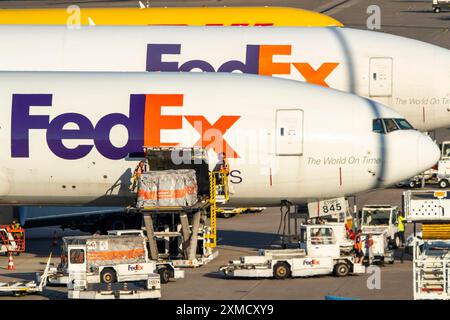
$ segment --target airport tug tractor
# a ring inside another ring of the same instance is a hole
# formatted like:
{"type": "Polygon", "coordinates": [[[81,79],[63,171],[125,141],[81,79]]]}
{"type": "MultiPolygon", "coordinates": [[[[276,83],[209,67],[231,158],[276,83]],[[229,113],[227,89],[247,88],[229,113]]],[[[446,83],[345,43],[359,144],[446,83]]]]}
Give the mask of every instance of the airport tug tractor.
{"type": "Polygon", "coordinates": [[[230,261],[228,265],[223,266],[218,269],[228,277],[250,277],[254,278],[263,277],[273,277],[277,279],[285,279],[289,277],[304,277],[333,274],[339,277],[344,277],[350,274],[356,274],[365,273],[365,267],[361,264],[356,263],[347,246],[340,243],[340,234],[345,225],[336,223],[335,225],[317,224],[300,225],[300,249],[259,250],[259,256],[243,256],[238,260],[230,261]]]}

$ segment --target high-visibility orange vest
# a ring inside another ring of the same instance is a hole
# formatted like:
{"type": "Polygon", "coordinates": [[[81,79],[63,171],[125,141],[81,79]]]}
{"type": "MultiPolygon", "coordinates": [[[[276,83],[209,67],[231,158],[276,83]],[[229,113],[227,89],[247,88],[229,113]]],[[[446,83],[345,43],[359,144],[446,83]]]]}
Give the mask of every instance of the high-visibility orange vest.
{"type": "Polygon", "coordinates": [[[355,250],[361,251],[362,249],[362,245],[361,236],[359,235],[358,234],[355,238],[354,246],[355,250]]]}

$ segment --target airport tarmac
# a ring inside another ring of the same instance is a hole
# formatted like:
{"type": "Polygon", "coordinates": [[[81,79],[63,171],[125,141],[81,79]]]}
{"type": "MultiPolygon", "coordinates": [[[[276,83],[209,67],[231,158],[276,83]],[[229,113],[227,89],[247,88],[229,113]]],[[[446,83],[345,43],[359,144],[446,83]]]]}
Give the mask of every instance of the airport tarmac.
{"type": "MultiPolygon", "coordinates": [[[[163,299],[196,299],[200,300],[211,299],[256,299],[324,299],[325,295],[330,295],[363,299],[413,299],[412,282],[412,267],[411,256],[404,254],[404,264],[399,261],[400,252],[397,252],[397,259],[394,264],[380,267],[381,275],[381,289],[368,289],[367,282],[370,274],[350,276],[343,278],[338,278],[330,276],[281,280],[267,279],[225,279],[222,273],[218,273],[218,268],[231,260],[236,260],[242,255],[257,254],[257,249],[266,247],[275,239],[280,219],[280,213],[278,208],[270,208],[259,214],[246,214],[233,217],[229,219],[218,219],[218,240],[219,256],[207,265],[194,269],[185,269],[185,278],[172,281],[162,287],[163,299]]],[[[6,270],[7,264],[7,257],[0,257],[0,281],[33,280],[35,276],[35,272],[43,270],[49,252],[53,249],[56,257],[52,260],[55,264],[59,259],[58,250],[52,247],[53,228],[30,229],[27,235],[27,253],[14,258],[16,270],[12,271],[6,270]]],[[[403,189],[387,189],[364,194],[357,198],[357,205],[370,204],[383,204],[400,205],[403,189]]],[[[46,288],[43,294],[18,298],[2,295],[0,299],[65,299],[67,294],[65,287],[52,287],[46,288]]],[[[81,233],[68,230],[62,235],[72,235],[81,233]]],[[[411,233],[411,225],[406,229],[411,233]]],[[[60,237],[61,230],[57,229],[60,237]]]]}
{"type": "MultiPolygon", "coordinates": [[[[396,260],[395,264],[381,267],[381,289],[368,289],[367,284],[368,274],[343,278],[324,277],[288,279],[283,281],[268,279],[225,279],[216,271],[220,266],[242,255],[256,254],[258,249],[266,246],[274,239],[280,219],[280,214],[277,208],[271,208],[260,214],[249,214],[237,216],[230,219],[220,219],[218,223],[219,235],[219,257],[210,263],[200,268],[186,270],[186,277],[162,286],[163,299],[256,299],[324,299],[324,295],[330,295],[363,299],[413,299],[411,256],[406,255],[404,263],[396,260]]],[[[250,0],[195,1],[167,0],[165,1],[148,1],[153,6],[185,6],[270,5],[299,7],[325,13],[339,20],[349,27],[365,29],[368,16],[366,12],[369,5],[378,5],[381,9],[381,31],[424,41],[450,49],[450,11],[437,14],[432,12],[431,1],[417,0],[334,0],[272,1],[250,0]]],[[[33,280],[35,272],[44,268],[46,258],[51,249],[53,228],[40,229],[28,232],[27,253],[15,258],[16,270],[12,271],[6,270],[7,257],[0,257],[0,281],[25,280],[33,280]]],[[[47,1],[0,1],[0,8],[65,7],[70,4],[78,4],[82,7],[97,7],[101,6],[128,7],[137,5],[137,1],[71,1],[61,0],[57,2],[47,1]]],[[[400,205],[402,189],[387,189],[362,194],[357,199],[358,206],[377,203],[400,205]]],[[[63,287],[47,287],[43,294],[18,298],[0,295],[0,299],[65,299],[67,290],[63,287]]],[[[435,134],[438,141],[450,138],[449,129],[442,129],[435,134]]],[[[411,226],[407,226],[407,231],[411,232],[411,226]]],[[[58,256],[52,260],[58,262],[58,256]]]]}

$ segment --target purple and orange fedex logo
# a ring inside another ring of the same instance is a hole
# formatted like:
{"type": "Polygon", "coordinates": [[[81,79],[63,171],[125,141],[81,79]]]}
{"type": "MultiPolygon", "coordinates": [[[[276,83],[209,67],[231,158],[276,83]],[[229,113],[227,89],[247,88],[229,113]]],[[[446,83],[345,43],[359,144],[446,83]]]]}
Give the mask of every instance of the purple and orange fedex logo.
{"type": "Polygon", "coordinates": [[[12,100],[11,157],[16,158],[30,158],[29,144],[30,130],[46,130],[46,139],[49,149],[57,156],[64,159],[74,160],[82,158],[89,154],[94,147],[106,158],[114,160],[121,159],[134,152],[142,152],[142,147],[174,146],[178,143],[161,142],[161,130],[182,129],[183,117],[200,134],[200,138],[194,145],[213,150],[218,153],[224,152],[228,158],[238,158],[237,154],[222,136],[239,120],[240,116],[236,115],[222,115],[215,122],[211,122],[202,115],[163,115],[161,111],[162,107],[170,107],[179,108],[183,107],[183,94],[130,94],[129,114],[113,113],[107,114],[98,120],[95,125],[83,114],[72,112],[61,114],[50,120],[49,115],[33,115],[31,109],[42,107],[52,107],[53,94],[13,94],[12,100]],[[128,140],[124,146],[118,147],[112,144],[110,137],[111,129],[118,124],[124,126],[128,132],[128,140]],[[86,144],[80,144],[73,148],[69,148],[63,144],[63,140],[73,139],[86,139],[93,142],[86,144]],[[69,123],[77,125],[78,129],[71,129],[63,128],[69,123]]]}
{"type": "Polygon", "coordinates": [[[177,55],[181,54],[181,44],[148,44],[147,49],[146,70],[151,72],[154,71],[175,72],[179,71],[186,72],[196,69],[206,72],[227,72],[240,71],[244,73],[270,76],[275,75],[287,75],[291,74],[291,64],[300,73],[306,82],[328,87],[327,78],[337,67],[340,63],[332,62],[324,62],[315,70],[309,63],[303,62],[274,62],[272,58],[276,55],[287,56],[291,55],[292,49],[291,45],[246,45],[245,62],[234,60],[226,61],[216,69],[208,62],[200,59],[187,61],[180,65],[178,62],[170,61],[163,61],[163,55],[177,55]]]}

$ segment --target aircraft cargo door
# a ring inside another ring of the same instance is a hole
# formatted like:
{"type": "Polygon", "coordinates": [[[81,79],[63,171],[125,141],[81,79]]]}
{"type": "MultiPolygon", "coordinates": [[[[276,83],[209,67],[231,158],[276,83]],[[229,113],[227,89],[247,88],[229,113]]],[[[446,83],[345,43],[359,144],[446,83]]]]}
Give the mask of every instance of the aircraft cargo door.
{"type": "Polygon", "coordinates": [[[370,97],[392,97],[392,88],[393,74],[392,76],[393,68],[393,58],[370,58],[369,93],[370,97]]]}
{"type": "Polygon", "coordinates": [[[303,152],[303,110],[299,109],[278,109],[276,112],[276,154],[280,156],[301,156],[303,152]]]}

